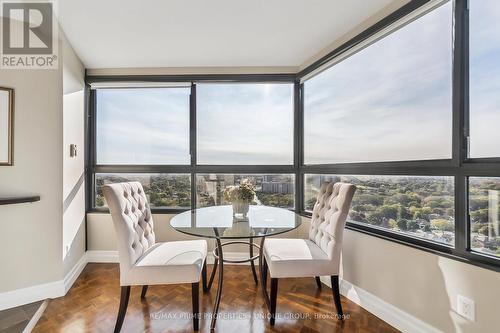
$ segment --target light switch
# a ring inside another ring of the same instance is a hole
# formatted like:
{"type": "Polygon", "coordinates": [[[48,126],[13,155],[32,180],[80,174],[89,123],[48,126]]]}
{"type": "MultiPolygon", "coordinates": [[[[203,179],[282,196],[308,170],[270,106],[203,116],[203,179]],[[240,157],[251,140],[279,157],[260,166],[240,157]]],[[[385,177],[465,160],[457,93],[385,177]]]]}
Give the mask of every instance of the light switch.
{"type": "Polygon", "coordinates": [[[77,155],[77,145],[75,144],[70,144],[70,157],[76,157],[77,155]]]}

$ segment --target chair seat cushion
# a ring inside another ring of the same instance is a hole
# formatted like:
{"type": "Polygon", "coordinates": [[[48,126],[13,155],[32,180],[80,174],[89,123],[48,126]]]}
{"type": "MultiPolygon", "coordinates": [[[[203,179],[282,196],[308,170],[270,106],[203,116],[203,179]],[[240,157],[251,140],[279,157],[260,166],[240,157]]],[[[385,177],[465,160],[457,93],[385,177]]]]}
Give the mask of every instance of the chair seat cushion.
{"type": "Polygon", "coordinates": [[[161,243],[157,243],[150,247],[147,251],[131,268],[128,272],[121,272],[121,285],[142,285],[191,283],[198,282],[200,277],[207,251],[207,244],[205,240],[194,240],[192,241],[177,241],[161,243]]]}
{"type": "Polygon", "coordinates": [[[338,275],[338,265],[331,260],[326,253],[322,251],[320,247],[310,240],[300,239],[288,239],[270,238],[265,240],[264,247],[264,253],[266,261],[268,265],[270,274],[272,278],[303,277],[307,277],[331,275],[338,275]]]}

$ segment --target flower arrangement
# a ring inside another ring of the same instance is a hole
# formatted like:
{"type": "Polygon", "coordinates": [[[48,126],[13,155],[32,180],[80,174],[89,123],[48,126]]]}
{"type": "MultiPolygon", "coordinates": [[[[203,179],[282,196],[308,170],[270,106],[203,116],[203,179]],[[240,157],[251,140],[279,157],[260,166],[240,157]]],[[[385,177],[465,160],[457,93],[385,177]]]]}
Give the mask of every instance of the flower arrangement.
{"type": "Polygon", "coordinates": [[[233,216],[237,221],[238,219],[235,215],[242,215],[243,219],[245,219],[249,210],[249,204],[254,200],[255,194],[254,186],[250,182],[249,180],[245,179],[241,181],[239,185],[231,186],[226,187],[224,191],[224,199],[232,204],[233,210],[233,216]]]}
{"type": "Polygon", "coordinates": [[[234,202],[242,202],[249,203],[253,201],[255,196],[255,192],[253,184],[251,184],[249,180],[245,179],[241,181],[239,185],[231,186],[226,187],[224,191],[224,199],[229,202],[233,203],[234,202]]]}

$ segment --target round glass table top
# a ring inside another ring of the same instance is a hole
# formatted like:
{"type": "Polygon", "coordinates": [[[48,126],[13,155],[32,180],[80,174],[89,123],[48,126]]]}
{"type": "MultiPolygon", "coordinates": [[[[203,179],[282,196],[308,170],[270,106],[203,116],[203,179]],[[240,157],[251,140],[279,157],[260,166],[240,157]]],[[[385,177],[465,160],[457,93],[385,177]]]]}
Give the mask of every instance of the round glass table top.
{"type": "Polygon", "coordinates": [[[229,239],[264,237],[275,235],[296,229],[301,223],[301,216],[287,209],[271,207],[259,205],[251,205],[245,218],[242,214],[233,214],[233,209],[231,205],[224,206],[216,206],[196,209],[184,212],[173,217],[170,221],[170,225],[176,230],[183,233],[200,237],[212,238],[229,239]]]}

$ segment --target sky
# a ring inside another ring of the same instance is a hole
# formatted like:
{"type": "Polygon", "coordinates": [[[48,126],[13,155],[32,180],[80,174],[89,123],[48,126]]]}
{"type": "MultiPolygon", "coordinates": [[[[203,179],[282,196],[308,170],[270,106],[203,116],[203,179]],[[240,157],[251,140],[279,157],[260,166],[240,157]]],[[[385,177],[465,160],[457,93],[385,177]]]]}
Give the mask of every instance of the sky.
{"type": "Polygon", "coordinates": [[[471,2],[470,7],[470,91],[470,156],[478,158],[483,157],[500,157],[500,133],[499,129],[500,119],[500,31],[499,27],[500,17],[500,0],[476,0],[471,2]]]}
{"type": "MultiPolygon", "coordinates": [[[[452,146],[452,3],[449,2],[305,82],[305,164],[326,163],[437,159],[451,158],[452,146]]],[[[198,164],[293,164],[293,86],[289,84],[208,84],[197,84],[197,142],[198,164]]],[[[98,164],[189,164],[189,88],[144,88],[130,93],[130,89],[98,90],[97,146],[98,164]]],[[[470,49],[471,157],[500,156],[500,130],[500,67],[497,59],[500,55],[500,29],[496,28],[500,17],[500,3],[495,0],[471,1],[470,49]]]]}
{"type": "Polygon", "coordinates": [[[197,92],[198,164],[235,164],[240,165],[251,164],[293,164],[293,84],[197,84],[197,92]]]}
{"type": "Polygon", "coordinates": [[[126,88],[122,89],[102,89],[97,92],[97,164],[190,164],[189,145],[189,104],[190,88],[151,88],[135,89],[126,88]]]}
{"type": "Polygon", "coordinates": [[[305,82],[305,164],[325,163],[387,161],[451,158],[452,130],[451,88],[452,84],[452,17],[451,4],[449,3],[407,25],[305,82]]]}

